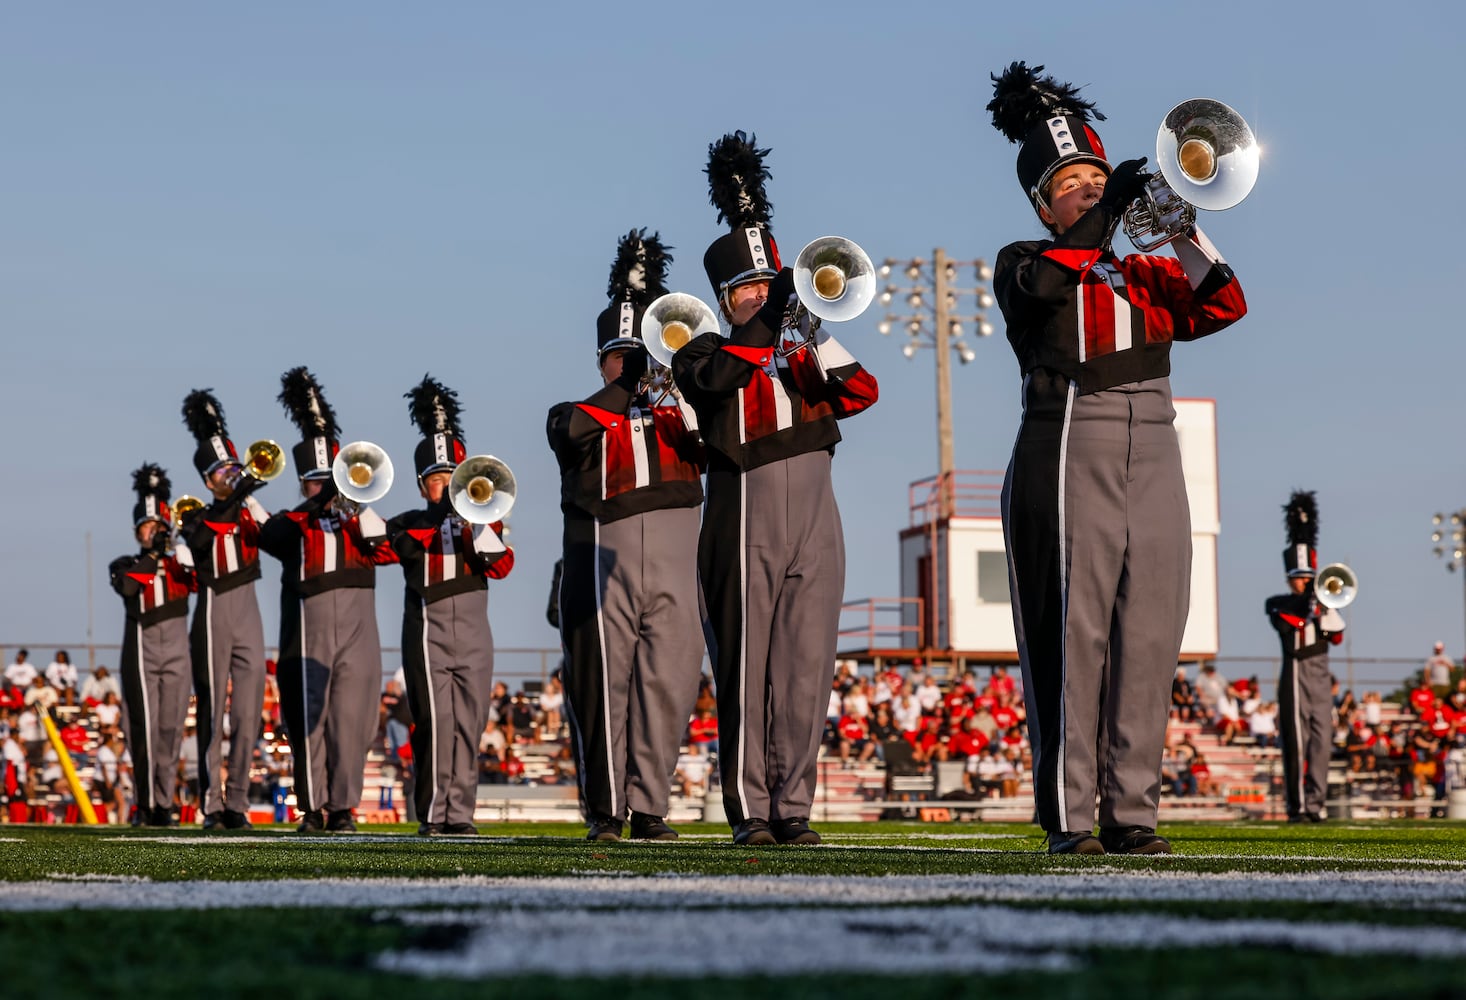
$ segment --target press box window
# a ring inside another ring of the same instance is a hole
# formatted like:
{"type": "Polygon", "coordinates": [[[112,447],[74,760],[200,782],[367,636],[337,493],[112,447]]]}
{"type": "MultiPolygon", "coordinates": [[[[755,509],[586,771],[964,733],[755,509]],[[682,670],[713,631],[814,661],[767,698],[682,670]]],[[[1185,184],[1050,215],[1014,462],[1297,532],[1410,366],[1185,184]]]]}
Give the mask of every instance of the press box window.
{"type": "Polygon", "coordinates": [[[977,599],[979,604],[1010,604],[1010,596],[1008,570],[1005,551],[979,551],[977,555],[977,599]]]}

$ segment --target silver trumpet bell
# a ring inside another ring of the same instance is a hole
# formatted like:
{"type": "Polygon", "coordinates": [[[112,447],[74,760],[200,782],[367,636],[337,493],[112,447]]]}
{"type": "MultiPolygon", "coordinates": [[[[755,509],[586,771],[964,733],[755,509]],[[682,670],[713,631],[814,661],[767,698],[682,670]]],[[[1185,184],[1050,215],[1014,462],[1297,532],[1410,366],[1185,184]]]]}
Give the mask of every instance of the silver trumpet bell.
{"type": "Polygon", "coordinates": [[[856,318],[870,305],[876,294],[875,272],[870,258],[860,246],[845,237],[827,236],[811,241],[799,253],[793,266],[794,286],[801,304],[812,315],[828,322],[843,322],[856,318]]]}
{"type": "Polygon", "coordinates": [[[1124,233],[1140,252],[1147,252],[1164,245],[1195,226],[1195,209],[1218,211],[1229,209],[1243,201],[1254,187],[1260,167],[1260,150],[1251,129],[1241,115],[1223,102],[1202,98],[1176,104],[1164,117],[1157,132],[1156,151],[1157,174],[1147,184],[1144,195],[1128,208],[1124,216],[1124,233]]]}
{"type": "Polygon", "coordinates": [[[509,467],[499,459],[488,455],[470,456],[455,469],[448,484],[448,493],[452,507],[463,520],[475,524],[487,524],[501,520],[506,516],[514,504],[517,490],[515,477],[509,467]]]}
{"type": "Polygon", "coordinates": [[[1352,603],[1357,595],[1358,585],[1357,577],[1350,567],[1341,563],[1334,563],[1327,566],[1316,574],[1314,585],[1314,590],[1318,604],[1331,609],[1340,609],[1352,603]]]}
{"type": "Polygon", "coordinates": [[[695,296],[687,293],[673,292],[659,297],[648,306],[643,316],[640,330],[641,338],[651,358],[663,367],[670,368],[672,357],[680,348],[697,337],[709,332],[719,332],[718,318],[710,306],[695,296]]]}
{"type": "Polygon", "coordinates": [[[384,449],[370,442],[358,441],[342,446],[332,464],[332,476],[339,494],[357,504],[370,504],[384,497],[390,489],[394,480],[393,464],[384,449]]]}

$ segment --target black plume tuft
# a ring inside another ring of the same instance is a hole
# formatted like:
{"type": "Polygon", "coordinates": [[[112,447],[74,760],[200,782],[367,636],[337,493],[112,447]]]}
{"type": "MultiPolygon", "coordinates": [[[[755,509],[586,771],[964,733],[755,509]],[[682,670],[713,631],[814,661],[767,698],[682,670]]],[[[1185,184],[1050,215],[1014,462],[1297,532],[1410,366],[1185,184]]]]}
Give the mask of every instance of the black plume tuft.
{"type": "Polygon", "coordinates": [[[460,405],[457,401],[457,393],[428,375],[420,383],[403,396],[409,400],[411,419],[424,437],[445,432],[461,439],[462,435],[459,420],[460,405]]]}
{"type": "Polygon", "coordinates": [[[339,437],[340,431],[334,412],[324,398],[323,388],[304,365],[289,370],[281,376],[282,389],[277,399],[304,436],[308,438],[325,436],[333,439],[339,437]]]}
{"type": "Polygon", "coordinates": [[[1014,143],[1021,143],[1033,128],[1057,112],[1077,116],[1083,120],[1105,120],[1105,116],[1096,109],[1093,103],[1079,97],[1079,88],[1067,83],[1060,83],[1051,76],[1038,76],[1045,68],[1039,64],[1030,69],[1023,61],[1015,61],[1000,75],[989,75],[994,84],[994,97],[985,108],[992,114],[992,125],[1014,143]]]}
{"type": "Polygon", "coordinates": [[[1284,509],[1288,541],[1290,545],[1305,544],[1316,549],[1318,536],[1318,513],[1314,491],[1294,491],[1284,509]]]}
{"type": "Polygon", "coordinates": [[[663,245],[658,232],[647,237],[646,228],[632,230],[619,240],[617,254],[610,273],[608,295],[613,303],[628,301],[640,306],[648,305],[657,298],[667,293],[666,282],[669,266],[673,259],[669,252],[673,248],[663,245]]]}
{"type": "Polygon", "coordinates": [[[222,406],[217,398],[213,394],[212,389],[197,389],[190,392],[183,401],[182,412],[184,423],[197,441],[203,442],[214,436],[227,437],[227,427],[222,406]]]}
{"type": "Polygon", "coordinates": [[[767,199],[763,183],[772,176],[762,161],[770,150],[756,148],[756,135],[746,135],[741,130],[724,136],[709,146],[709,159],[705,171],[709,180],[710,203],[719,211],[718,220],[727,222],[732,230],[770,224],[773,206],[767,199]]]}
{"type": "Polygon", "coordinates": [[[156,496],[165,503],[171,496],[171,485],[165,470],[159,465],[152,463],[145,463],[133,472],[133,490],[141,500],[149,496],[156,496]]]}

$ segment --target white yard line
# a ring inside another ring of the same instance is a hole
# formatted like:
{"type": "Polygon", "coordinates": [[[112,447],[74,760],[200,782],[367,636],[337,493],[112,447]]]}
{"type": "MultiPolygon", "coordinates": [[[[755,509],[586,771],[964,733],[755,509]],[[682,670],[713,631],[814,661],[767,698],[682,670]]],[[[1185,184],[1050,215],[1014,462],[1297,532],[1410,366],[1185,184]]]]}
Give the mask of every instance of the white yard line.
{"type": "Polygon", "coordinates": [[[754,974],[991,972],[1071,968],[1084,948],[1146,949],[1233,946],[1284,948],[1332,954],[1381,953],[1391,957],[1457,957],[1466,952],[1466,932],[1450,929],[1249,920],[1227,920],[1127,914],[1124,918],[983,906],[926,909],[849,907],[798,912],[766,908],[701,911],[679,915],[675,931],[607,913],[573,909],[547,912],[500,909],[452,915],[452,922],[472,928],[459,949],[389,953],[378,958],[379,968],[422,975],[474,978],[538,973],[563,976],[650,975],[690,976],[754,974]]]}

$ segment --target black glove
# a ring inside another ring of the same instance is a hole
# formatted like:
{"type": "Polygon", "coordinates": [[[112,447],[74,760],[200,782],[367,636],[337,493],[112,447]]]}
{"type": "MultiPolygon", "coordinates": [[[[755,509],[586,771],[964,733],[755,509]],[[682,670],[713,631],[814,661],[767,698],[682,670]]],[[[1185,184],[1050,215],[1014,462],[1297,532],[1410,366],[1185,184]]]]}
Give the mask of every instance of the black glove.
{"type": "Polygon", "coordinates": [[[786,267],[779,271],[777,275],[770,283],[768,294],[768,303],[776,307],[781,312],[787,307],[789,298],[795,291],[792,268],[786,267]]]}
{"type": "Polygon", "coordinates": [[[1103,193],[1096,204],[1115,211],[1123,211],[1132,202],[1141,195],[1145,186],[1152,175],[1143,169],[1148,158],[1143,157],[1122,162],[1113,169],[1107,181],[1103,193]]]}
{"type": "Polygon", "coordinates": [[[314,496],[306,500],[302,507],[309,511],[318,513],[325,510],[330,503],[339,493],[334,478],[322,481],[322,487],[314,496]]]}
{"type": "Polygon", "coordinates": [[[789,303],[789,297],[795,293],[792,268],[784,267],[770,283],[766,302],[760,309],[758,315],[764,326],[777,335],[783,324],[784,315],[789,303]]]}
{"type": "Polygon", "coordinates": [[[160,527],[154,534],[149,548],[155,555],[161,556],[167,553],[171,539],[171,535],[169,531],[165,530],[160,527]]]}
{"type": "Polygon", "coordinates": [[[648,367],[648,351],[644,347],[627,349],[622,358],[622,372],[618,381],[631,392],[635,392],[648,367]]]}

